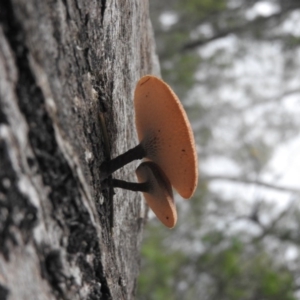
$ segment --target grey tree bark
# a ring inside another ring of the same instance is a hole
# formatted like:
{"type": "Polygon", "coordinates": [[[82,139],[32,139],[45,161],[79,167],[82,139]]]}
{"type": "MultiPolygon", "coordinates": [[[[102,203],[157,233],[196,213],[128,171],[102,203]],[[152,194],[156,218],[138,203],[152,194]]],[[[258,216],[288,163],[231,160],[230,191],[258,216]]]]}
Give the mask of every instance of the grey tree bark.
{"type": "MultiPolygon", "coordinates": [[[[134,126],[133,95],[136,82],[142,75],[159,73],[148,9],[148,0],[108,0],[94,1],[72,0],[0,0],[0,299],[133,299],[139,267],[139,252],[147,210],[140,194],[117,189],[112,200],[111,193],[102,193],[99,177],[99,165],[110,155],[104,151],[104,139],[101,131],[99,113],[103,113],[108,132],[108,139],[113,157],[138,144],[134,126]]],[[[116,177],[131,181],[135,180],[134,170],[137,163],[133,163],[116,173],[116,177]]]]}

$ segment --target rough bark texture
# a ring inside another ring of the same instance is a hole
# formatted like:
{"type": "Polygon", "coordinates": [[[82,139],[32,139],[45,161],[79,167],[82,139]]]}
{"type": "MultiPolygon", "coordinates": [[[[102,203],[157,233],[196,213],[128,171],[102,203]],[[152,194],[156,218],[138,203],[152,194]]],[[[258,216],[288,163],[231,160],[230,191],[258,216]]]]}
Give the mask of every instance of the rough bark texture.
{"type": "MultiPolygon", "coordinates": [[[[104,0],[94,1],[72,0],[0,0],[0,299],[133,299],[139,267],[139,251],[146,212],[145,206],[140,194],[116,189],[113,201],[108,193],[103,195],[100,188],[99,167],[105,156],[103,137],[100,129],[99,112],[104,112],[113,157],[137,144],[133,113],[133,93],[136,82],[142,75],[159,73],[154,49],[154,45],[148,11],[148,2],[143,0],[104,0]],[[110,221],[113,215],[113,229],[110,221]]],[[[117,172],[115,177],[135,181],[135,163],[117,172]]]]}

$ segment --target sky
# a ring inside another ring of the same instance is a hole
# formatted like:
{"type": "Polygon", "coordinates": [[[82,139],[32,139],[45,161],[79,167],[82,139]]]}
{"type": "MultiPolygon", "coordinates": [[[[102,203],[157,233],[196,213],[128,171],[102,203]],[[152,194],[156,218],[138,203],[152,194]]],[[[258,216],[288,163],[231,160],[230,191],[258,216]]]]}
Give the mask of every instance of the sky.
{"type": "MultiPolygon", "coordinates": [[[[223,103],[238,108],[242,108],[253,103],[253,93],[247,93],[250,85],[254,91],[254,97],[272,100],[263,105],[256,105],[241,114],[231,115],[220,115],[213,133],[215,141],[225,145],[234,145],[237,137],[234,130],[239,127],[246,124],[251,129],[244,137],[246,143],[253,144],[258,137],[263,137],[267,144],[277,145],[265,171],[261,174],[259,179],[266,182],[293,188],[299,188],[300,168],[300,134],[289,134],[292,136],[282,139],[274,128],[269,128],[265,120],[266,116],[273,114],[273,122],[279,124],[289,118],[299,118],[300,112],[300,73],[294,75],[287,81],[284,74],[285,68],[285,62],[282,56],[280,44],[267,42],[259,45],[247,45],[248,49],[254,48],[246,57],[236,59],[231,69],[227,71],[229,76],[240,78],[235,84],[223,83],[216,91],[210,91],[204,86],[196,87],[191,93],[191,99],[197,99],[201,95],[201,102],[212,108],[223,103]],[[278,98],[278,96],[292,90],[297,92],[278,98]]],[[[229,197],[240,189],[244,195],[247,187],[247,197],[250,201],[257,198],[257,193],[268,201],[272,201],[281,207],[289,203],[290,193],[284,193],[261,187],[242,184],[223,182],[218,181],[211,184],[212,188],[221,193],[226,193],[229,197]]],[[[204,173],[211,175],[227,175],[238,176],[241,172],[237,163],[225,156],[215,156],[204,162],[201,168],[204,173]]],[[[209,56],[217,49],[226,49],[227,53],[233,54],[237,46],[238,40],[233,35],[209,44],[199,50],[202,57],[209,56]]],[[[277,12],[277,7],[271,5],[267,2],[258,2],[248,14],[250,19],[259,15],[267,16],[277,12]]],[[[300,13],[294,14],[291,19],[284,23],[282,30],[295,34],[300,36],[300,13]]],[[[207,70],[203,69],[198,71],[199,80],[207,77],[207,70]]],[[[207,119],[212,119],[211,115],[207,119]]]]}
{"type": "MultiPolygon", "coordinates": [[[[300,72],[287,82],[284,78],[284,61],[282,57],[280,44],[267,42],[253,47],[252,55],[248,55],[242,59],[237,59],[228,75],[240,78],[236,85],[225,84],[220,86],[217,91],[209,91],[203,86],[196,87],[190,94],[190,99],[198,99],[201,94],[201,103],[213,109],[213,105],[223,103],[232,105],[240,108],[251,104],[253,100],[253,95],[248,95],[245,91],[248,85],[255,87],[256,97],[275,98],[283,92],[299,88],[299,92],[281,98],[279,108],[276,100],[269,104],[256,107],[241,115],[234,116],[230,115],[221,115],[217,125],[214,130],[214,139],[217,144],[219,140],[225,145],[234,144],[236,137],[232,129],[241,126],[244,121],[252,129],[245,138],[246,142],[250,144],[258,137],[263,136],[267,143],[277,145],[266,170],[261,174],[259,179],[266,182],[293,188],[299,188],[300,168],[300,134],[280,141],[280,139],[274,130],[269,130],[264,121],[266,115],[282,109],[286,110],[288,115],[295,117],[300,116],[300,72]]],[[[258,186],[216,181],[211,183],[211,187],[216,191],[228,195],[229,199],[233,194],[240,193],[244,194],[247,188],[246,201],[256,201],[258,196],[275,203],[280,209],[289,204],[291,194],[258,186]]],[[[201,164],[201,171],[209,175],[226,175],[238,176],[241,172],[237,163],[225,156],[213,156],[201,164]]],[[[203,57],[208,57],[217,49],[224,49],[232,55],[237,47],[238,39],[232,35],[202,47],[199,51],[203,57]]],[[[259,1],[245,14],[250,20],[258,16],[269,16],[279,11],[279,7],[267,1],[259,1]]],[[[289,20],[284,23],[281,30],[300,36],[300,14],[295,12],[289,20]]],[[[175,13],[169,12],[161,15],[160,21],[166,29],[176,23],[178,19],[175,13]]],[[[207,77],[207,69],[201,69],[197,75],[199,80],[207,77]]],[[[211,33],[210,27],[204,26],[199,30],[208,37],[211,33]]],[[[199,124],[201,127],[206,120],[199,120],[199,124]]],[[[197,130],[197,120],[192,126],[197,130]]],[[[214,119],[209,114],[206,119],[214,119]]],[[[284,119],[284,114],[277,117],[284,119]]],[[[249,43],[248,47],[254,46],[249,43]]]]}
{"type": "MultiPolygon", "coordinates": [[[[288,128],[288,122],[300,120],[300,73],[286,77],[286,63],[282,54],[282,49],[280,43],[272,42],[262,42],[258,44],[251,41],[245,41],[245,46],[249,50],[246,56],[239,56],[237,52],[240,40],[236,37],[232,35],[217,40],[199,49],[200,56],[209,58],[216,50],[226,50],[225,55],[221,56],[217,62],[221,65],[230,62],[231,67],[223,73],[229,81],[221,82],[216,90],[211,90],[204,85],[197,86],[190,92],[188,104],[196,103],[199,99],[208,112],[206,116],[198,120],[193,120],[192,125],[197,136],[197,130],[207,123],[208,127],[213,127],[213,150],[216,150],[217,155],[211,155],[209,159],[201,159],[201,148],[198,144],[200,160],[200,176],[211,175],[240,176],[245,166],[241,166],[235,157],[228,157],[227,153],[235,153],[238,149],[237,145],[241,138],[238,134],[238,129],[245,125],[249,129],[242,138],[245,145],[249,145],[252,154],[257,156],[258,160],[265,156],[262,150],[257,145],[257,140],[262,139],[267,146],[275,147],[267,166],[259,173],[259,177],[253,176],[254,172],[245,175],[250,179],[257,179],[264,182],[286,187],[299,188],[300,168],[300,134],[288,128]],[[287,131],[282,135],[276,130],[276,126],[280,126],[286,123],[287,131]],[[265,104],[253,105],[253,100],[265,101],[265,104]],[[226,113],[218,107],[233,108],[232,113],[228,108],[226,113]],[[234,84],[230,84],[230,78],[237,78],[234,84]],[[222,156],[222,148],[226,149],[222,156]],[[235,57],[233,63],[231,57],[235,57]],[[271,122],[273,127],[268,126],[271,122]],[[249,106],[248,110],[243,109],[249,106]]],[[[262,221],[266,224],[271,221],[274,216],[290,205],[294,198],[293,193],[280,191],[252,184],[236,183],[220,181],[210,181],[210,187],[215,193],[220,194],[225,201],[234,198],[240,199],[245,205],[241,205],[241,215],[249,212],[255,203],[263,199],[272,206],[272,210],[262,216],[262,221]]],[[[246,14],[250,20],[258,16],[268,16],[278,11],[278,7],[266,1],[259,1],[246,14]]],[[[300,13],[295,12],[288,21],[283,24],[281,31],[300,36],[300,13]]],[[[197,74],[197,78],[202,81],[210,76],[213,78],[218,75],[219,69],[213,70],[210,65],[206,68],[202,64],[197,74]]],[[[161,16],[161,21],[166,29],[178,21],[176,14],[166,13],[161,16]]],[[[208,37],[212,34],[209,26],[203,26],[200,31],[208,37]]],[[[290,249],[286,250],[292,252],[287,256],[291,257],[296,253],[290,249]]],[[[248,222],[236,226],[249,226],[248,222]]],[[[300,52],[298,56],[300,62],[300,52]]]]}

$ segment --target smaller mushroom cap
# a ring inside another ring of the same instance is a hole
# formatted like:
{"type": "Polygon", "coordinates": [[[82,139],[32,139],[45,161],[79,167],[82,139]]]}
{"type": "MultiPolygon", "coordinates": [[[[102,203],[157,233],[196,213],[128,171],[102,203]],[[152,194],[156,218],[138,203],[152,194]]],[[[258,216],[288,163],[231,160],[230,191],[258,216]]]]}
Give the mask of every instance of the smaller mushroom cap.
{"type": "Polygon", "coordinates": [[[176,207],[174,202],[172,188],[170,182],[159,166],[152,162],[148,161],[140,164],[136,171],[137,178],[140,183],[147,182],[149,183],[149,192],[143,192],[143,194],[147,203],[152,210],[160,221],[168,228],[173,228],[177,221],[177,214],[176,207]]]}
{"type": "Polygon", "coordinates": [[[134,99],[136,122],[136,126],[139,140],[146,152],[146,158],[158,164],[170,181],[172,185],[183,198],[190,198],[193,194],[196,188],[198,180],[198,164],[193,133],[189,122],[185,112],[178,98],[169,86],[159,78],[147,75],[141,78],[137,84],[135,91],[134,99]]]}

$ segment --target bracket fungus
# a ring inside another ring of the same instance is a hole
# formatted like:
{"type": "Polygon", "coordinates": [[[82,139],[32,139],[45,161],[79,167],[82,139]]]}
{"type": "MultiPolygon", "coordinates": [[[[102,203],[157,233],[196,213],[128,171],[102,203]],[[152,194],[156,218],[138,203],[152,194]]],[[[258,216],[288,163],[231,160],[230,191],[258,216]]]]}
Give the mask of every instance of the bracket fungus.
{"type": "MultiPolygon", "coordinates": [[[[169,228],[173,228],[177,221],[177,214],[176,207],[174,202],[172,188],[170,182],[167,177],[158,165],[150,161],[147,161],[140,164],[136,170],[136,173],[139,183],[134,183],[116,179],[112,179],[111,182],[112,186],[116,188],[122,188],[124,189],[143,192],[146,201],[149,206],[158,218],[165,226],[169,228]]],[[[104,186],[106,184],[104,181],[104,186]]]]}
{"type": "Polygon", "coordinates": [[[109,161],[102,163],[100,170],[100,176],[102,180],[106,178],[115,171],[134,160],[145,158],[157,164],[163,171],[177,192],[184,198],[190,198],[195,191],[198,179],[198,165],[194,139],[191,127],[185,112],[179,100],[173,91],[165,82],[158,78],[153,76],[148,75],[141,78],[138,82],[136,87],[134,96],[135,118],[137,132],[140,143],[135,147],[129,150],[123,154],[109,161]]]}

